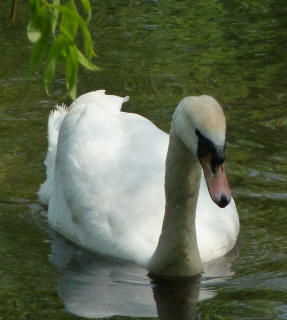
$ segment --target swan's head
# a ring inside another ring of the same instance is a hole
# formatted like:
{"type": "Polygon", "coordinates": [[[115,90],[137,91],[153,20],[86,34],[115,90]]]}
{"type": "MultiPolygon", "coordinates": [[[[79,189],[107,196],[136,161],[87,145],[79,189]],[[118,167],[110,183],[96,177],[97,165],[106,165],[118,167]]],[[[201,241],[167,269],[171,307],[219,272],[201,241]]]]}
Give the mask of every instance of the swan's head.
{"type": "Polygon", "coordinates": [[[177,134],[187,147],[198,159],[203,169],[205,178],[211,198],[218,206],[223,208],[228,205],[231,200],[231,194],[225,173],[224,166],[226,146],[225,137],[226,126],[224,114],[222,109],[218,102],[213,98],[209,96],[204,95],[197,97],[185,97],[180,103],[174,115],[174,126],[177,134]]]}

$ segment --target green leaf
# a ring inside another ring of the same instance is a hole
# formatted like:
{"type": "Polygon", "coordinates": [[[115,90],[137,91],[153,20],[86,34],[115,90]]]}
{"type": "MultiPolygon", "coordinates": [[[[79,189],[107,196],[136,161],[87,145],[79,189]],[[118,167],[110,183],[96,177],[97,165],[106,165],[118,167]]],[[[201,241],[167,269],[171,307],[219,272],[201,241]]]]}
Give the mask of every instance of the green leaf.
{"type": "MultiPolygon", "coordinates": [[[[59,16],[59,12],[56,8],[56,7],[53,8],[52,19],[52,32],[55,38],[56,34],[56,30],[58,22],[59,16]]],[[[60,0],[53,0],[53,5],[58,6],[56,5],[60,5],[60,0]]]]}
{"type": "Polygon", "coordinates": [[[44,57],[49,40],[49,37],[51,33],[51,17],[47,17],[43,22],[43,24],[40,31],[41,35],[39,39],[34,43],[32,50],[30,61],[30,66],[32,73],[36,68],[44,57]]]}
{"type": "Polygon", "coordinates": [[[84,44],[85,54],[88,58],[89,60],[92,56],[96,56],[96,55],[93,49],[93,44],[91,36],[89,31],[87,27],[82,27],[82,31],[84,38],[84,44]]]}
{"type": "Polygon", "coordinates": [[[61,6],[62,9],[67,9],[69,10],[62,11],[62,18],[60,26],[60,28],[64,28],[70,35],[70,36],[73,40],[77,32],[79,23],[78,21],[80,16],[79,15],[75,4],[73,0],[69,0],[69,1],[66,6],[61,6]],[[76,19],[74,18],[77,17],[76,19]]]}
{"type": "Polygon", "coordinates": [[[69,51],[67,55],[66,62],[66,83],[69,94],[73,100],[76,99],[77,84],[78,66],[78,60],[77,49],[75,45],[70,45],[69,47],[69,51]]]}
{"type": "Polygon", "coordinates": [[[69,29],[65,28],[62,24],[60,27],[60,30],[61,34],[65,35],[66,38],[72,43],[74,43],[74,38],[72,34],[70,33],[69,29]]]}
{"type": "Polygon", "coordinates": [[[88,0],[81,0],[83,7],[86,12],[86,13],[88,16],[86,20],[87,23],[89,23],[91,19],[91,10],[90,1],[88,0]]]}
{"type": "Polygon", "coordinates": [[[57,64],[60,59],[60,58],[64,56],[64,52],[68,50],[67,42],[64,36],[63,35],[59,35],[59,36],[54,42],[49,52],[46,63],[44,69],[44,80],[45,88],[48,94],[48,88],[54,78],[57,64]]]}
{"type": "Polygon", "coordinates": [[[33,43],[35,43],[41,38],[42,34],[39,28],[37,28],[34,26],[32,21],[30,21],[27,28],[27,35],[29,40],[33,43]]]}
{"type": "Polygon", "coordinates": [[[30,0],[29,3],[29,8],[31,16],[31,20],[37,16],[39,12],[40,4],[40,0],[30,0]]]}
{"type": "Polygon", "coordinates": [[[66,6],[55,6],[60,13],[64,16],[69,18],[67,23],[66,21],[64,25],[66,29],[70,28],[65,25],[66,23],[70,25],[68,22],[71,22],[72,25],[78,24],[81,28],[83,33],[84,38],[84,42],[85,52],[88,57],[95,56],[95,54],[93,48],[92,39],[86,23],[83,19],[78,13],[78,11],[66,6]]]}
{"type": "Polygon", "coordinates": [[[83,53],[78,49],[77,48],[78,61],[87,69],[93,71],[98,71],[101,69],[95,65],[83,55],[83,53]]]}
{"type": "Polygon", "coordinates": [[[33,46],[30,61],[30,68],[33,73],[38,66],[43,58],[45,53],[46,53],[47,43],[48,45],[48,39],[44,37],[43,37],[33,46]]]}
{"type": "Polygon", "coordinates": [[[35,43],[41,39],[42,35],[46,30],[47,24],[47,18],[46,7],[44,6],[40,6],[39,2],[40,1],[34,0],[30,2],[31,18],[31,19],[28,25],[27,32],[28,39],[33,43],[35,43]]]}

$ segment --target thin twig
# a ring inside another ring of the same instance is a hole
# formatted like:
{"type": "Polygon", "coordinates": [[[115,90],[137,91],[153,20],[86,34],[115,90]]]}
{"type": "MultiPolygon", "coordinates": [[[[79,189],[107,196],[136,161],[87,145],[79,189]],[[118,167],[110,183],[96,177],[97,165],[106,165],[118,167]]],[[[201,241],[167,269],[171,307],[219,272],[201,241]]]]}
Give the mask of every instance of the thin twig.
{"type": "Polygon", "coordinates": [[[14,25],[16,17],[16,4],[17,0],[12,0],[11,14],[10,18],[10,22],[11,26],[14,25]]]}

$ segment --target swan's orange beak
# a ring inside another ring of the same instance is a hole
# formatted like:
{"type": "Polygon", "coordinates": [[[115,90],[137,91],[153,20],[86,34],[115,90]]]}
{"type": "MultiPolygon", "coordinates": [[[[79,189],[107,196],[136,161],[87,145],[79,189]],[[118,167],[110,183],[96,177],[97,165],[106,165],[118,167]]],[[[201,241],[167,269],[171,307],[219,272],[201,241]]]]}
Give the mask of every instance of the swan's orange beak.
{"type": "Polygon", "coordinates": [[[199,159],[202,166],[205,178],[210,195],[212,199],[219,207],[224,208],[230,203],[231,199],[231,192],[228,183],[223,164],[216,165],[212,168],[211,164],[212,158],[212,154],[210,153],[203,156],[199,159]]]}

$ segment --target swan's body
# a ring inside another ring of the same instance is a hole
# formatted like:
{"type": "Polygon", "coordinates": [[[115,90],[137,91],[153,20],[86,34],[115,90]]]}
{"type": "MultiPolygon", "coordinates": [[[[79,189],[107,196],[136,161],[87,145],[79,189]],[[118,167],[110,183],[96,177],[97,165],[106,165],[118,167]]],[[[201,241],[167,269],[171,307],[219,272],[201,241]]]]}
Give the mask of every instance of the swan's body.
{"type": "MultiPolygon", "coordinates": [[[[136,114],[121,112],[121,106],[125,99],[115,96],[105,95],[104,91],[96,91],[81,96],[72,104],[68,111],[60,107],[50,115],[48,128],[49,146],[45,163],[47,167],[47,179],[40,189],[39,194],[40,201],[49,207],[49,221],[52,227],[69,239],[87,249],[99,253],[133,261],[147,266],[156,248],[162,227],[165,210],[165,164],[169,142],[169,136],[157,128],[152,122],[136,114]]],[[[197,240],[200,258],[203,262],[223,256],[235,246],[239,230],[239,222],[236,208],[233,200],[225,209],[219,208],[211,199],[205,181],[201,178],[196,214],[195,248],[197,240]]],[[[189,229],[178,230],[174,233],[184,234],[187,240],[189,229]]],[[[195,168],[199,174],[194,186],[199,182],[201,169],[195,168]]],[[[185,238],[179,246],[188,248],[185,238]]],[[[223,135],[217,134],[217,141],[221,140],[223,135]]],[[[196,193],[193,199],[197,200],[196,193]]]]}

